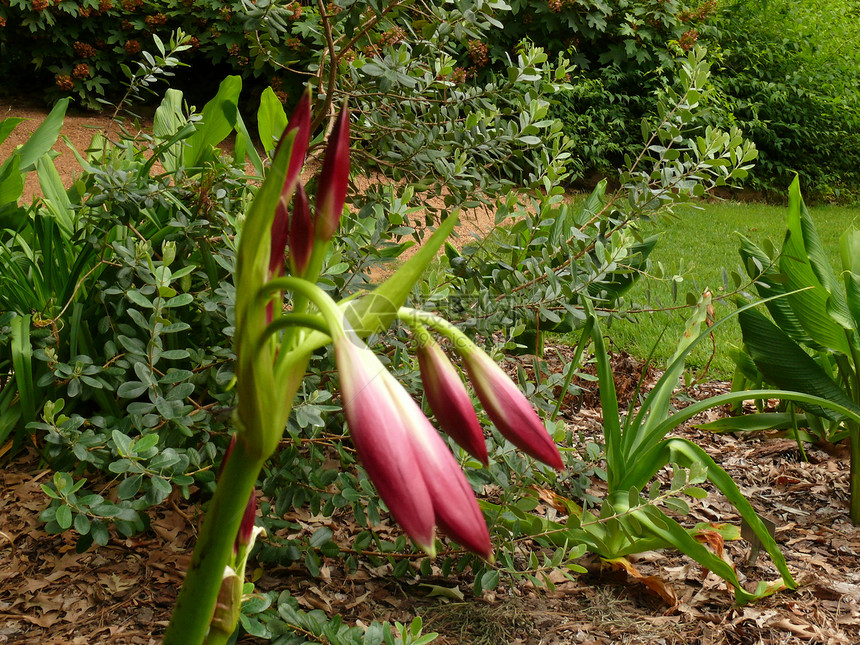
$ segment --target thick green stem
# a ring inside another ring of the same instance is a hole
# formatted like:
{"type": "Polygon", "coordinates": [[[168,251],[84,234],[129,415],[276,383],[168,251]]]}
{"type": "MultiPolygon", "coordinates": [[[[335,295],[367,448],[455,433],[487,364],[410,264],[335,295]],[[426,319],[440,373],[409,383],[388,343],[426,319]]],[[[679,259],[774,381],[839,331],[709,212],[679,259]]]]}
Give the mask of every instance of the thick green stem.
{"type": "Polygon", "coordinates": [[[203,642],[213,615],[226,564],[229,562],[243,515],[266,457],[252,457],[247,453],[243,437],[241,432],[225,465],[220,481],[226,484],[218,486],[205,517],[197,544],[164,639],[164,645],[198,645],[203,642]]]}
{"type": "Polygon", "coordinates": [[[848,421],[847,423],[850,448],[850,479],[849,483],[850,497],[850,516],[852,523],[856,526],[860,525],[860,425],[853,421],[848,421]]]}

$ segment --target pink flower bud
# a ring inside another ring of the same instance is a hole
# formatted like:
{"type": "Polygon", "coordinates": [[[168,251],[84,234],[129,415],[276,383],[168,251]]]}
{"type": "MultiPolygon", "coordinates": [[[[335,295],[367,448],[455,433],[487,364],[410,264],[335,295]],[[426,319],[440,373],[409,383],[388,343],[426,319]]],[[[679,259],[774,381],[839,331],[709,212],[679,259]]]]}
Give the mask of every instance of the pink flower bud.
{"type": "Polygon", "coordinates": [[[456,370],[437,343],[431,339],[419,346],[417,353],[425,396],[442,430],[452,437],[461,447],[485,465],[489,463],[484,434],[468,394],[456,370]]]}
{"type": "Polygon", "coordinates": [[[504,437],[527,454],[544,463],[558,470],[563,470],[564,466],[558,449],[534,409],[524,395],[497,364],[483,351],[475,348],[462,354],[464,365],[481,403],[490,418],[504,437]]]}
{"type": "Polygon", "coordinates": [[[308,200],[304,187],[299,183],[297,187],[293,202],[293,214],[290,226],[289,236],[291,271],[292,275],[299,277],[303,276],[310,260],[313,249],[314,235],[308,200]]]}
{"type": "Polygon", "coordinates": [[[256,511],[256,492],[252,492],[245,510],[234,544],[234,555],[238,553],[242,547],[247,547],[253,539],[256,511]]]}
{"type": "Polygon", "coordinates": [[[282,193],[288,200],[298,181],[304,163],[310,136],[310,128],[311,106],[310,89],[308,88],[303,94],[288,122],[288,124],[275,149],[275,156],[291,133],[295,132],[288,166],[282,193]]]}
{"type": "Polygon", "coordinates": [[[351,334],[335,341],[336,360],[341,377],[344,410],[358,455],[382,498],[397,521],[417,545],[432,553],[434,523],[439,523],[450,537],[466,548],[488,559],[492,552],[488,529],[473,493],[455,458],[411,397],[358,338],[351,334]]]}
{"type": "Polygon", "coordinates": [[[287,192],[287,187],[293,187],[298,181],[304,163],[310,136],[311,104],[310,87],[303,94],[290,119],[285,132],[289,133],[295,130],[296,134],[294,141],[284,187],[284,192],[287,192]]]}
{"type": "Polygon", "coordinates": [[[328,242],[336,232],[346,199],[350,166],[350,129],[348,108],[344,108],[337,120],[330,137],[327,147],[320,176],[316,198],[315,234],[317,239],[323,242],[328,242]]]}
{"type": "Polygon", "coordinates": [[[341,384],[343,407],[354,445],[362,464],[394,518],[417,545],[429,553],[434,553],[434,513],[429,491],[417,467],[417,462],[406,427],[381,375],[386,370],[372,353],[353,335],[336,339],[334,345],[341,384]]]}
{"type": "Polygon", "coordinates": [[[288,208],[289,201],[299,181],[301,170],[304,164],[310,133],[310,90],[303,94],[276,149],[277,151],[292,131],[296,133],[290,152],[290,159],[280,199],[277,205],[271,231],[271,241],[269,267],[269,279],[283,275],[285,271],[284,262],[284,253],[288,239],[290,227],[290,218],[288,208]]]}
{"type": "Polygon", "coordinates": [[[268,279],[282,276],[285,272],[284,253],[286,247],[290,225],[290,219],[288,210],[283,198],[278,201],[276,209],[271,231],[271,241],[268,279]]]}
{"type": "Polygon", "coordinates": [[[432,499],[435,520],[451,538],[462,546],[488,560],[492,559],[492,547],[488,529],[473,492],[457,462],[445,443],[404,388],[386,371],[383,376],[392,397],[400,411],[407,428],[417,462],[416,467],[420,471],[432,499]]]}

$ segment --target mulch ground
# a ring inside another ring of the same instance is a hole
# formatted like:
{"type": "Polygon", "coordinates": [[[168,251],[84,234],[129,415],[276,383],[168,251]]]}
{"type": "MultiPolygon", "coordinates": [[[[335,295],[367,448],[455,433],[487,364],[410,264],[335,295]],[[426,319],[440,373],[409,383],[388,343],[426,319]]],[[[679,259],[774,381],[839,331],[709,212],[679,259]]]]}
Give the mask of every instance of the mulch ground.
{"type": "MultiPolygon", "coordinates": [[[[318,578],[312,578],[303,567],[283,568],[266,565],[256,586],[262,590],[289,590],[304,608],[341,614],[347,622],[368,624],[372,619],[407,621],[421,614],[427,631],[439,632],[439,645],[483,643],[505,645],[674,643],[790,645],[794,643],[848,645],[860,643],[860,530],[847,521],[848,456],[807,446],[808,462],[802,461],[794,441],[750,435],[716,435],[686,427],[679,433],[697,442],[727,470],[757,509],[776,523],[776,538],[800,587],[796,591],[779,593],[749,607],[736,607],[724,583],[681,554],[672,551],[648,552],[630,558],[641,575],[652,577],[651,587],[585,557],[590,573],[570,581],[558,574],[553,592],[503,578],[497,589],[474,598],[469,572],[444,578],[432,575],[430,583],[453,591],[440,595],[424,578],[393,579],[390,566],[374,567],[365,562],[350,574],[337,559],[326,560],[318,578]],[[651,590],[655,585],[669,590],[675,601],[671,604],[651,590]]],[[[0,643],[118,643],[159,643],[193,546],[199,515],[197,505],[173,497],[155,511],[150,531],[130,539],[115,538],[105,547],[77,555],[73,537],[46,534],[37,517],[48,501],[40,486],[51,476],[30,452],[5,465],[0,481],[0,643]]],[[[595,384],[583,381],[584,396],[570,404],[569,423],[587,440],[600,441],[600,411],[593,406],[595,384]]],[[[748,543],[739,540],[725,543],[725,557],[734,564],[742,581],[776,580],[779,576],[765,554],[747,566],[748,543]]],[[[686,522],[739,522],[739,517],[721,495],[714,493],[695,503],[686,522]]],[[[335,541],[347,548],[356,532],[352,522],[317,518],[299,508],[287,517],[311,533],[326,521],[335,532],[335,541]]],[[[628,356],[614,359],[621,400],[629,396],[638,379],[637,366],[628,356]]],[[[709,383],[685,391],[686,398],[699,399],[727,390],[725,383],[709,383]]],[[[539,506],[536,513],[554,513],[550,506],[539,506]]],[[[253,644],[257,640],[246,636],[240,642],[253,644]]]]}

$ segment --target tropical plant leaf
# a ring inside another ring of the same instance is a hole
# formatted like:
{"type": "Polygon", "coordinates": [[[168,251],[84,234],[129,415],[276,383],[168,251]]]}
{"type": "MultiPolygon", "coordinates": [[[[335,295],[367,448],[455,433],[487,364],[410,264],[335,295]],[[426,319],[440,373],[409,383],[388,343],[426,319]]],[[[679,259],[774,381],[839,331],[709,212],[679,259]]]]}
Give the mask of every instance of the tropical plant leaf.
{"type": "Polygon", "coordinates": [[[260,140],[264,150],[268,155],[272,152],[287,126],[288,119],[283,106],[271,87],[267,87],[263,92],[260,99],[260,103],[257,115],[257,123],[260,140]]]}
{"type": "Polygon", "coordinates": [[[778,269],[779,258],[770,258],[767,254],[746,237],[740,234],[741,244],[739,251],[744,266],[750,278],[755,281],[755,287],[760,297],[769,299],[765,304],[771,316],[778,326],[797,342],[808,346],[814,349],[818,349],[822,347],[812,339],[803,327],[792,310],[789,301],[785,298],[775,297],[786,293],[784,285],[785,279],[778,269]]]}
{"type": "MultiPolygon", "coordinates": [[[[753,530],[770,556],[781,575],[786,586],[792,589],[796,586],[782,553],[751,505],[728,474],[700,447],[688,440],[679,438],[671,438],[662,442],[641,456],[633,466],[620,487],[640,486],[648,482],[659,469],[669,463],[677,464],[683,467],[689,467],[697,463],[706,469],[708,478],[726,497],[753,530]]],[[[694,548],[673,528],[666,532],[655,530],[655,525],[650,525],[651,530],[668,541],[681,551],[715,572],[736,587],[736,596],[741,603],[746,597],[739,585],[732,569],[723,562],[727,570],[721,566],[718,570],[699,559],[703,548],[694,548]]],[[[634,514],[640,522],[644,523],[637,510],[634,514]]]]}
{"type": "Polygon", "coordinates": [[[185,153],[186,167],[191,168],[198,168],[213,148],[222,142],[236,127],[238,112],[238,99],[242,86],[241,76],[229,76],[221,82],[216,96],[205,105],[201,114],[202,118],[200,122],[196,124],[196,132],[188,140],[189,149],[185,153]]]}
{"type": "Polygon", "coordinates": [[[60,134],[69,102],[67,97],[59,100],[49,114],[24,144],[14,152],[12,156],[18,156],[20,160],[19,169],[23,174],[35,169],[36,162],[46,154],[50,153],[60,134]]]}
{"type": "MultiPolygon", "coordinates": [[[[796,179],[791,186],[789,194],[788,228],[780,260],[780,268],[786,279],[785,290],[790,293],[787,298],[798,320],[813,340],[827,349],[849,355],[850,350],[843,325],[837,322],[828,312],[828,302],[832,295],[819,280],[814,270],[804,242],[804,233],[802,221],[805,210],[799,188],[799,183],[796,179]]],[[[815,262],[819,272],[823,274],[820,257],[815,262]]]]}
{"type": "MultiPolygon", "coordinates": [[[[844,407],[860,412],[860,408],[849,398],[838,384],[798,345],[762,314],[752,309],[748,309],[738,313],[739,320],[746,348],[756,365],[767,381],[774,384],[781,389],[806,393],[832,401],[844,407]]],[[[807,404],[799,404],[809,412],[837,421],[840,417],[834,411],[807,404]]]]}
{"type": "Polygon", "coordinates": [[[0,144],[2,144],[15,129],[18,125],[26,119],[19,117],[10,117],[0,121],[0,144]]]}
{"type": "Polygon", "coordinates": [[[843,278],[846,295],[846,303],[851,316],[854,330],[860,330],[860,231],[854,228],[849,228],[840,238],[840,253],[842,262],[843,278]]]}

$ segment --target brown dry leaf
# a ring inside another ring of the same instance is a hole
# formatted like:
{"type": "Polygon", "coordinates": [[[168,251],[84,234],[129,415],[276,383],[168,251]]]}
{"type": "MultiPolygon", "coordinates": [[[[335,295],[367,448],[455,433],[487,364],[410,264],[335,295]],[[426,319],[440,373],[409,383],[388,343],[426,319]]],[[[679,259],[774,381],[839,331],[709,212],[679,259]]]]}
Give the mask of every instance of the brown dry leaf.
{"type": "Polygon", "coordinates": [[[781,617],[781,618],[768,622],[768,626],[788,631],[804,640],[820,639],[821,635],[820,630],[807,622],[787,617],[781,617]]]}
{"type": "Polygon", "coordinates": [[[719,532],[711,530],[701,530],[694,535],[695,539],[699,542],[705,544],[710,547],[713,552],[719,557],[723,558],[724,546],[725,542],[723,537],[719,532]]]}
{"type": "Polygon", "coordinates": [[[669,607],[670,612],[678,606],[678,600],[675,591],[661,579],[655,576],[648,576],[639,572],[630,561],[623,557],[613,559],[605,560],[605,562],[616,568],[624,571],[635,579],[643,584],[650,590],[659,596],[669,607]]]}

